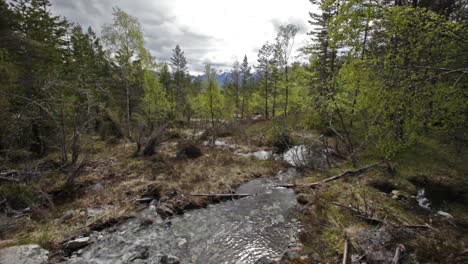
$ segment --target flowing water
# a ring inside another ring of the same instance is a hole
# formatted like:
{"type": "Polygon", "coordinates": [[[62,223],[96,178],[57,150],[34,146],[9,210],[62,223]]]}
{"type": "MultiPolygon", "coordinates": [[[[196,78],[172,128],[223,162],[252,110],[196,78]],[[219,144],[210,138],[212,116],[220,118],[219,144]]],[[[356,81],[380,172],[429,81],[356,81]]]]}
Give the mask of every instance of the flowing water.
{"type": "Polygon", "coordinates": [[[298,145],[294,146],[281,155],[275,154],[271,151],[263,150],[258,151],[249,153],[235,153],[238,155],[248,157],[252,157],[259,160],[266,160],[270,159],[279,160],[284,160],[291,165],[296,167],[306,165],[309,161],[311,154],[306,145],[298,145]]]}
{"type": "Polygon", "coordinates": [[[430,210],[431,208],[431,204],[430,200],[426,197],[426,192],[424,188],[418,190],[416,198],[417,203],[418,201],[419,206],[425,209],[430,210]]]}
{"type": "Polygon", "coordinates": [[[273,257],[280,257],[286,248],[297,246],[297,235],[301,228],[300,222],[297,218],[297,203],[294,192],[288,189],[274,187],[277,183],[296,177],[298,173],[294,168],[281,173],[274,179],[259,178],[242,185],[235,192],[254,194],[253,196],[208,206],[207,208],[190,211],[181,216],[174,217],[169,225],[159,218],[153,224],[146,226],[141,224],[141,220],[133,219],[118,227],[113,232],[107,231],[102,234],[96,234],[95,243],[79,251],[77,256],[72,257],[68,263],[97,263],[101,264],[132,263],[165,263],[160,261],[168,255],[177,256],[182,263],[216,264],[229,263],[254,263],[263,256],[273,257]]]}

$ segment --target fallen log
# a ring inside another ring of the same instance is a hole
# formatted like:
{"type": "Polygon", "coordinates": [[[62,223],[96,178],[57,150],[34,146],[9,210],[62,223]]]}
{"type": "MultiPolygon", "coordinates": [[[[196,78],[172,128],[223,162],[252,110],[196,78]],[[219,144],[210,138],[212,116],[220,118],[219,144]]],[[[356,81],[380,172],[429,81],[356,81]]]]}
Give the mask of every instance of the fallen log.
{"type": "Polygon", "coordinates": [[[376,164],[368,165],[355,170],[348,170],[338,175],[333,176],[320,181],[308,184],[287,184],[275,185],[275,187],[293,188],[298,187],[305,187],[314,188],[322,184],[340,179],[341,178],[345,177],[358,175],[366,171],[371,168],[378,166],[380,163],[376,164]]]}
{"type": "Polygon", "coordinates": [[[369,169],[377,166],[381,164],[371,164],[373,165],[368,165],[364,167],[362,167],[356,170],[350,170],[346,171],[341,174],[328,178],[319,182],[320,183],[324,183],[332,181],[339,179],[343,177],[352,176],[358,175],[368,170],[369,169]]]}
{"type": "Polygon", "coordinates": [[[21,181],[20,179],[8,177],[0,176],[0,181],[8,182],[13,183],[20,183],[21,181]]]}
{"type": "Polygon", "coordinates": [[[190,196],[199,197],[203,196],[201,197],[219,198],[232,198],[234,199],[248,197],[253,195],[251,194],[190,194],[190,196]]]}

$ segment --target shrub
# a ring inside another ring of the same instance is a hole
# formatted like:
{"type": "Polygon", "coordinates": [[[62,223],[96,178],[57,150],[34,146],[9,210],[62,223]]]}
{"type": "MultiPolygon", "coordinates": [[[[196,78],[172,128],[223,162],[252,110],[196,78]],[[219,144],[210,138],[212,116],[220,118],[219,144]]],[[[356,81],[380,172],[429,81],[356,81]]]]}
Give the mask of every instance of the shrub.
{"type": "Polygon", "coordinates": [[[33,189],[29,186],[25,184],[15,184],[12,183],[0,185],[0,199],[5,198],[8,203],[12,209],[22,209],[27,207],[31,205],[31,203],[37,200],[37,196],[33,189]]]}
{"type": "Polygon", "coordinates": [[[177,158],[180,159],[186,159],[184,158],[194,159],[199,157],[202,156],[202,151],[195,143],[188,141],[184,142],[180,142],[177,147],[177,158]]]}
{"type": "Polygon", "coordinates": [[[289,149],[294,145],[293,140],[289,133],[287,132],[279,132],[281,133],[274,134],[271,143],[274,148],[274,152],[277,154],[280,154],[285,152],[289,149]]]}

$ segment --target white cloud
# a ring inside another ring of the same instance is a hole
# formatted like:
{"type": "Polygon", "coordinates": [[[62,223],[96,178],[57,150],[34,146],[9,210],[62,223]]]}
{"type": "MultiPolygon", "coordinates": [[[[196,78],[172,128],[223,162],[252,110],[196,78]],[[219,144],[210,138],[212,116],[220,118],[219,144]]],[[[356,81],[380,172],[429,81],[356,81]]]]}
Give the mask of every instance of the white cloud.
{"type": "Polygon", "coordinates": [[[218,65],[218,69],[227,70],[235,59],[242,60],[245,53],[248,57],[250,64],[255,64],[258,48],[268,40],[273,40],[279,25],[293,23],[303,28],[296,40],[296,48],[300,47],[307,38],[305,33],[310,30],[308,23],[309,13],[313,7],[308,0],[239,0],[235,1],[217,0],[52,0],[54,14],[66,16],[70,21],[75,21],[86,27],[90,25],[98,32],[103,24],[112,22],[112,6],[118,6],[130,14],[138,18],[142,25],[146,39],[146,44],[154,56],[160,60],[168,60],[175,45],[179,44],[184,51],[189,63],[189,70],[193,73],[197,73],[203,70],[203,63],[208,62],[218,65]]]}

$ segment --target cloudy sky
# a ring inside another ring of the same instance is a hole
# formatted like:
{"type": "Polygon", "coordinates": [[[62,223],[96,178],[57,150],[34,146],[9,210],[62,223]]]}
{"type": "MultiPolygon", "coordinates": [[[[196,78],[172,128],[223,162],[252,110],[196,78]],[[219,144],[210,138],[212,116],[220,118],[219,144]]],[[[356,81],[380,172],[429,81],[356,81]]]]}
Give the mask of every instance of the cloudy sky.
{"type": "Polygon", "coordinates": [[[202,71],[205,63],[210,63],[219,70],[228,70],[235,59],[242,60],[245,53],[251,63],[255,63],[258,50],[264,42],[273,40],[279,26],[290,22],[302,28],[296,39],[295,49],[307,42],[306,32],[311,29],[307,22],[309,18],[308,12],[312,11],[313,7],[308,0],[182,0],[51,0],[53,13],[66,17],[70,20],[78,23],[85,27],[92,26],[97,32],[101,32],[101,25],[112,22],[112,6],[118,6],[131,15],[137,17],[142,25],[145,37],[146,46],[159,61],[167,61],[170,57],[173,49],[178,43],[185,52],[189,65],[190,72],[196,74],[202,71]]]}

